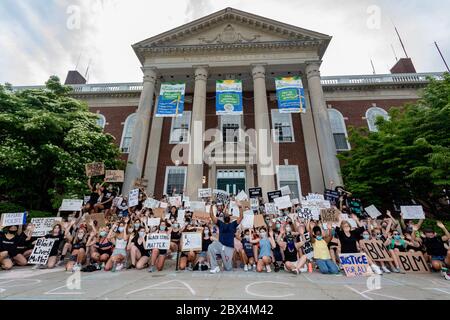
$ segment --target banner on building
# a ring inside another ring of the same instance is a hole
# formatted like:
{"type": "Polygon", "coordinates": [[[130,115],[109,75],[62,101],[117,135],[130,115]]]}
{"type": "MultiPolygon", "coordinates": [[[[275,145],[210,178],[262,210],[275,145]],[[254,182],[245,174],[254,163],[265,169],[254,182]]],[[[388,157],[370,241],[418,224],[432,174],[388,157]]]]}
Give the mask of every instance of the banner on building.
{"type": "Polygon", "coordinates": [[[184,111],[185,89],[185,83],[162,83],[161,86],[160,93],[158,101],[157,110],[155,116],[158,117],[173,117],[182,116],[184,111]]]}
{"type": "Polygon", "coordinates": [[[216,80],[216,115],[243,115],[242,90],[242,80],[216,80]]]}
{"type": "Polygon", "coordinates": [[[275,80],[278,105],[280,113],[306,113],[306,106],[305,93],[302,82],[300,77],[277,77],[275,80]]]}

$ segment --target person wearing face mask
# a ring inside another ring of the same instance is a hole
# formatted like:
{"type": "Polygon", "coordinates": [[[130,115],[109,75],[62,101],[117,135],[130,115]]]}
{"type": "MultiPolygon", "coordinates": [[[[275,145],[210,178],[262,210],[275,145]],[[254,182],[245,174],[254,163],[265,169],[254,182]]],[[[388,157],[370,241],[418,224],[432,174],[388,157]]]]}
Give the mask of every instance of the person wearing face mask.
{"type": "Polygon", "coordinates": [[[101,186],[98,182],[94,188],[91,183],[91,177],[89,177],[87,182],[89,189],[91,193],[90,194],[89,200],[84,207],[85,212],[94,213],[94,207],[97,203],[99,199],[100,193],[100,187],[103,185],[104,181],[101,186]]]}
{"type": "Polygon", "coordinates": [[[450,277],[445,270],[446,267],[450,267],[450,247],[445,248],[445,243],[450,240],[450,233],[445,226],[441,221],[437,221],[437,226],[443,231],[444,235],[439,237],[434,230],[430,228],[425,229],[421,237],[423,243],[426,249],[426,255],[431,263],[432,267],[435,271],[440,271],[444,270],[443,275],[446,280],[450,280],[450,277]]]}
{"type": "MultiPolygon", "coordinates": [[[[192,271],[194,262],[197,260],[197,254],[195,251],[191,250],[188,252],[181,252],[179,262],[179,270],[183,270],[187,269],[188,271],[192,271]]],[[[196,227],[194,226],[192,221],[185,226],[185,227],[183,231],[184,233],[197,232],[202,232],[204,228],[200,227],[196,227]]]]}
{"type": "MultiPolygon", "coordinates": [[[[58,261],[57,260],[60,246],[62,241],[65,239],[70,243],[69,239],[71,238],[70,230],[75,226],[76,220],[72,220],[72,221],[68,223],[64,229],[59,223],[55,225],[52,230],[49,234],[45,235],[45,238],[50,239],[55,239],[55,241],[50,252],[49,257],[47,263],[47,267],[51,269],[55,267],[58,261]]],[[[40,266],[43,267],[45,266],[40,266]]]]}
{"type": "Polygon", "coordinates": [[[251,270],[255,271],[256,269],[256,264],[253,251],[253,245],[251,242],[251,234],[249,229],[244,230],[244,236],[243,236],[241,241],[242,245],[242,249],[239,251],[241,259],[244,263],[244,271],[251,271],[251,270]]]}
{"type": "Polygon", "coordinates": [[[372,239],[369,231],[365,230],[362,234],[362,238],[359,243],[359,247],[361,248],[361,252],[366,253],[366,256],[369,264],[371,268],[374,273],[379,275],[383,274],[383,272],[379,266],[373,261],[368,253],[368,252],[365,251],[365,247],[361,242],[365,240],[368,241],[372,239]]]}
{"type": "Polygon", "coordinates": [[[141,270],[145,268],[149,261],[150,257],[150,250],[145,249],[147,231],[144,226],[140,226],[136,233],[131,240],[128,247],[130,253],[131,259],[131,263],[129,269],[135,268],[141,270]]]}
{"type": "Polygon", "coordinates": [[[197,258],[194,264],[194,266],[193,270],[196,271],[204,271],[208,270],[208,262],[207,253],[209,245],[213,242],[212,238],[212,234],[210,225],[206,224],[203,228],[202,237],[202,251],[197,254],[197,258]]]}
{"type": "Polygon", "coordinates": [[[112,255],[106,264],[104,270],[113,272],[123,270],[123,263],[126,261],[127,255],[126,249],[128,240],[127,227],[126,227],[129,220],[128,216],[125,220],[119,223],[115,223],[111,229],[108,237],[114,245],[114,249],[112,255]]]}
{"type": "Polygon", "coordinates": [[[108,227],[100,228],[100,232],[88,242],[88,246],[91,246],[92,251],[91,252],[91,260],[97,265],[97,269],[103,269],[106,263],[109,259],[112,254],[113,248],[113,243],[109,240],[108,235],[108,227]]]}
{"type": "Polygon", "coordinates": [[[260,239],[256,240],[251,240],[253,244],[259,243],[260,247],[260,251],[258,256],[257,267],[257,272],[262,272],[265,268],[268,273],[272,271],[270,267],[272,260],[272,249],[276,247],[275,241],[273,237],[273,232],[271,229],[268,234],[266,227],[262,227],[259,232],[260,239]]]}
{"type": "MultiPolygon", "coordinates": [[[[149,266],[148,272],[155,272],[156,270],[161,271],[163,270],[164,264],[167,257],[167,250],[165,250],[154,248],[151,253],[150,265],[149,266]],[[155,271],[155,267],[156,265],[156,269],[155,271]]],[[[168,225],[166,221],[161,221],[159,228],[160,229],[155,232],[158,233],[162,233],[170,235],[172,231],[172,228],[168,225]]]]}
{"type": "Polygon", "coordinates": [[[313,247],[314,257],[314,261],[322,274],[340,274],[339,269],[335,263],[331,258],[328,248],[327,244],[331,239],[331,232],[332,224],[328,222],[327,229],[327,233],[324,232],[321,226],[314,226],[311,231],[308,224],[308,231],[314,236],[311,239],[311,243],[313,247]]]}
{"type": "MultiPolygon", "coordinates": [[[[174,260],[176,260],[179,253],[179,247],[181,236],[181,234],[186,226],[182,226],[181,227],[177,220],[172,225],[171,237],[170,241],[170,249],[173,261],[174,260]]],[[[190,223],[190,220],[188,218],[187,223],[190,223]]]]}
{"type": "Polygon", "coordinates": [[[394,265],[393,272],[398,273],[403,273],[400,268],[400,262],[398,259],[397,253],[400,252],[406,252],[407,245],[411,245],[411,243],[410,242],[403,239],[399,231],[395,230],[392,232],[392,236],[388,237],[388,239],[384,243],[394,260],[394,265]]]}
{"type": "Polygon", "coordinates": [[[401,225],[402,232],[405,234],[405,232],[412,233],[416,230],[419,230],[421,227],[424,221],[423,219],[420,219],[416,225],[414,222],[414,220],[410,219],[404,220],[403,218],[403,214],[401,213],[400,225],[401,225]]]}
{"type": "MultiPolygon", "coordinates": [[[[285,228],[282,228],[280,233],[277,238],[277,242],[282,250],[284,251],[285,262],[284,263],[285,270],[298,274],[301,272],[307,272],[306,263],[307,259],[306,255],[300,256],[300,251],[302,247],[306,241],[296,241],[296,238],[292,232],[290,225],[286,225],[285,228]]],[[[304,229],[300,229],[301,237],[304,233],[304,229]]]]}
{"type": "Polygon", "coordinates": [[[112,184],[109,184],[107,188],[103,188],[100,202],[94,205],[94,211],[97,212],[104,210],[105,212],[105,217],[108,217],[112,204],[113,200],[116,196],[116,193],[113,188],[112,184]]]}
{"type": "Polygon", "coordinates": [[[237,227],[241,222],[243,218],[243,209],[240,202],[236,200],[236,203],[239,208],[239,216],[237,220],[231,221],[230,213],[225,208],[224,216],[224,220],[222,221],[217,218],[214,213],[214,209],[215,205],[211,205],[210,210],[210,215],[212,222],[218,226],[219,230],[219,241],[215,241],[208,247],[208,255],[211,266],[210,273],[216,273],[220,272],[220,268],[217,263],[217,255],[220,254],[226,271],[232,271],[232,261],[234,253],[234,239],[237,227]]]}
{"type": "MultiPolygon", "coordinates": [[[[376,240],[380,241],[384,244],[386,240],[386,238],[383,233],[381,228],[377,227],[375,227],[372,231],[372,235],[370,236],[370,240],[376,240]]],[[[390,269],[387,267],[390,266],[389,262],[382,262],[384,261],[378,263],[381,265],[381,270],[385,273],[391,273],[390,269]]]]}
{"type": "Polygon", "coordinates": [[[26,239],[31,239],[31,233],[28,237],[25,233],[21,232],[22,226],[19,231],[18,226],[10,226],[6,228],[6,233],[0,233],[0,264],[3,269],[8,270],[13,267],[13,261],[16,265],[23,266],[27,265],[27,259],[19,252],[18,247],[23,244],[26,239]]]}
{"type": "Polygon", "coordinates": [[[87,233],[85,227],[80,227],[77,231],[74,236],[68,236],[68,240],[72,245],[72,250],[70,258],[66,265],[66,271],[76,271],[80,270],[86,259],[86,255],[87,233]]]}
{"type": "Polygon", "coordinates": [[[340,227],[335,227],[335,232],[340,242],[341,246],[341,254],[354,253],[358,253],[359,251],[357,247],[358,242],[361,238],[361,234],[366,230],[362,227],[358,218],[355,214],[350,215],[355,221],[359,228],[352,230],[351,226],[348,221],[343,220],[341,215],[339,218],[339,223],[340,227]]]}

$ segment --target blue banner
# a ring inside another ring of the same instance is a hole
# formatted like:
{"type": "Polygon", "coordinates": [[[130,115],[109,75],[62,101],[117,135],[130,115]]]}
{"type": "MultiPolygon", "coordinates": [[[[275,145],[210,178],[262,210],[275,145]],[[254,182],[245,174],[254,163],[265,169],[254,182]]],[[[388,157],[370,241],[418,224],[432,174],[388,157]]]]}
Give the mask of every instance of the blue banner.
{"type": "Polygon", "coordinates": [[[305,94],[303,86],[300,77],[280,77],[275,79],[278,105],[280,113],[306,113],[306,105],[305,94]]]}
{"type": "Polygon", "coordinates": [[[242,80],[218,80],[216,83],[216,115],[243,115],[242,90],[242,80]]]}
{"type": "Polygon", "coordinates": [[[184,111],[185,87],[185,83],[162,83],[159,97],[158,101],[157,110],[155,116],[158,117],[173,117],[182,116],[184,111]]]}

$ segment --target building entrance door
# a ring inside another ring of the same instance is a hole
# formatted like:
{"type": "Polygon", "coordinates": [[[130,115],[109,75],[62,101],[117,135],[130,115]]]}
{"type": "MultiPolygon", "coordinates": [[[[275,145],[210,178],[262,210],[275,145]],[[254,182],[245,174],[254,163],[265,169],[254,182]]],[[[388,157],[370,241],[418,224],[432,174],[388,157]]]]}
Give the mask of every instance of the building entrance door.
{"type": "Polygon", "coordinates": [[[237,195],[241,190],[246,191],[246,174],[245,169],[219,169],[217,172],[217,189],[223,190],[233,195],[237,195]]]}

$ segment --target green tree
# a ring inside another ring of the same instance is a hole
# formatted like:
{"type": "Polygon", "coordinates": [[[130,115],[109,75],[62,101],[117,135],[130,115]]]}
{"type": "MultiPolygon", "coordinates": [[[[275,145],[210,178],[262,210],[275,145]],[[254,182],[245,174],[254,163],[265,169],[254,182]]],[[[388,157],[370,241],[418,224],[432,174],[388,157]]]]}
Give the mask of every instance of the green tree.
{"type": "Polygon", "coordinates": [[[392,108],[389,113],[391,120],[386,120],[381,117],[377,119],[378,132],[369,132],[364,128],[351,128],[349,138],[353,149],[338,156],[343,162],[342,173],[346,187],[369,204],[373,203],[383,207],[391,207],[394,201],[409,203],[413,200],[422,205],[432,214],[440,218],[449,218],[450,214],[448,201],[450,181],[450,74],[446,73],[442,82],[432,78],[417,102],[398,108],[392,108]]]}
{"type": "Polygon", "coordinates": [[[89,111],[86,104],[70,97],[71,87],[61,85],[58,77],[52,76],[46,83],[46,88],[20,91],[14,92],[10,86],[0,86],[0,195],[3,200],[23,205],[30,209],[41,209],[45,210],[59,207],[63,197],[80,197],[87,192],[85,169],[85,164],[96,161],[103,161],[107,169],[123,168],[124,164],[119,159],[120,153],[111,135],[103,133],[102,128],[96,124],[97,117],[89,111]]]}

